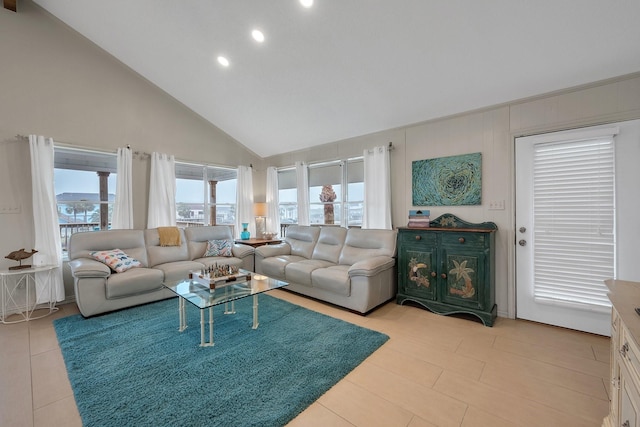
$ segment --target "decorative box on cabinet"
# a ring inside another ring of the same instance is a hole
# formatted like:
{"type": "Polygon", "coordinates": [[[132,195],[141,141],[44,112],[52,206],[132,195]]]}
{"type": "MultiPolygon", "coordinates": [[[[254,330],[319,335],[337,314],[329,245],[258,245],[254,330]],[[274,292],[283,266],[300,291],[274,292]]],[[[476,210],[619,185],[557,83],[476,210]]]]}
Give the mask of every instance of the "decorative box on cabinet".
{"type": "Polygon", "coordinates": [[[606,283],[609,289],[609,298],[612,303],[612,317],[611,340],[610,369],[611,380],[610,385],[610,412],[603,422],[603,426],[608,427],[620,426],[625,427],[640,427],[640,317],[634,309],[640,305],[640,282],[634,282],[618,280],[607,280],[606,283]]]}
{"type": "Polygon", "coordinates": [[[497,226],[491,222],[476,224],[468,223],[451,214],[444,214],[429,223],[429,228],[398,228],[398,285],[397,304],[403,304],[407,301],[413,301],[439,314],[467,313],[477,316],[487,326],[492,326],[498,309],[495,303],[494,269],[495,233],[497,226]]]}

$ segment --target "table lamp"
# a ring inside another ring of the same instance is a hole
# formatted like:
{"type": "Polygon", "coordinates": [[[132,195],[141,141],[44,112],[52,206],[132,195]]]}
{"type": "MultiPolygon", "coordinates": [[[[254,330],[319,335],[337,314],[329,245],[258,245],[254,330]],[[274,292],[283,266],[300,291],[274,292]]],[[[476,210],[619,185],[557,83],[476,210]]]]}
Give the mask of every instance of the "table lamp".
{"type": "Polygon", "coordinates": [[[266,222],[267,203],[254,203],[254,211],[256,227],[256,238],[264,238],[266,222]]]}

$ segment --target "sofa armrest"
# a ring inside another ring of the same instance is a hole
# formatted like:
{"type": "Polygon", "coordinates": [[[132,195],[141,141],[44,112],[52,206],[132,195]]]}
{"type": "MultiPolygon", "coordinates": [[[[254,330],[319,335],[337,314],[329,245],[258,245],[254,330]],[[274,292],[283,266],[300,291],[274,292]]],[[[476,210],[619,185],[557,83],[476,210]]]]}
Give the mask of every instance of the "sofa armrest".
{"type": "Polygon", "coordinates": [[[291,246],[287,243],[283,242],[278,244],[270,245],[266,245],[260,246],[255,249],[255,253],[265,258],[281,255],[287,255],[291,254],[291,246]]]}
{"type": "Polygon", "coordinates": [[[85,258],[78,258],[69,262],[69,264],[73,277],[77,278],[94,277],[100,277],[105,278],[111,276],[111,269],[106,265],[96,260],[85,258]]]}
{"type": "Polygon", "coordinates": [[[240,258],[244,258],[248,256],[252,256],[254,252],[254,248],[248,245],[238,244],[234,244],[232,247],[232,253],[234,257],[240,258]]]}
{"type": "Polygon", "coordinates": [[[349,268],[348,272],[350,277],[359,276],[374,276],[381,272],[394,266],[395,262],[394,258],[387,256],[377,256],[375,257],[369,258],[356,262],[349,268]]]}

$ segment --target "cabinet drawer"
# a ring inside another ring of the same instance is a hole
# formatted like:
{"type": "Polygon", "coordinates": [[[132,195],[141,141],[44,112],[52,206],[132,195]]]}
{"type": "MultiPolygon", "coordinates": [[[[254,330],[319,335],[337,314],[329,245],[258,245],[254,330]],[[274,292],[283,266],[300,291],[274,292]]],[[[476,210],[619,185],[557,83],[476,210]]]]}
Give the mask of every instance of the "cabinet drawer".
{"type": "Polygon", "coordinates": [[[435,246],[436,244],[437,235],[424,230],[403,230],[400,234],[400,243],[409,244],[413,243],[417,243],[421,245],[431,245],[435,246]]]}
{"type": "Polygon", "coordinates": [[[454,232],[443,233],[442,240],[442,244],[450,247],[453,246],[459,247],[478,248],[484,248],[485,246],[486,237],[484,233],[454,232]]]}

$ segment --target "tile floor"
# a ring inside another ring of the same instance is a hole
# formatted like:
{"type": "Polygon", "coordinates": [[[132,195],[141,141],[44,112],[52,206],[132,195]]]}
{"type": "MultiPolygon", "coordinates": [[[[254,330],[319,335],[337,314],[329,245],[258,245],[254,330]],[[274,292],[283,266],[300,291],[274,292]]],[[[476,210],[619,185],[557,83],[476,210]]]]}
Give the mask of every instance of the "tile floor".
{"type": "MultiPolygon", "coordinates": [[[[386,426],[422,427],[431,426],[545,426],[600,426],[608,411],[609,338],[524,321],[499,318],[492,329],[472,320],[435,315],[424,309],[388,303],[365,317],[284,291],[273,291],[270,295],[388,334],[390,340],[289,424],[293,427],[308,426],[386,426]]],[[[0,426],[12,427],[77,426],[81,423],[52,324],[54,318],[77,313],[76,304],[66,304],[56,313],[43,319],[10,325],[0,325],[0,426]]]]}

